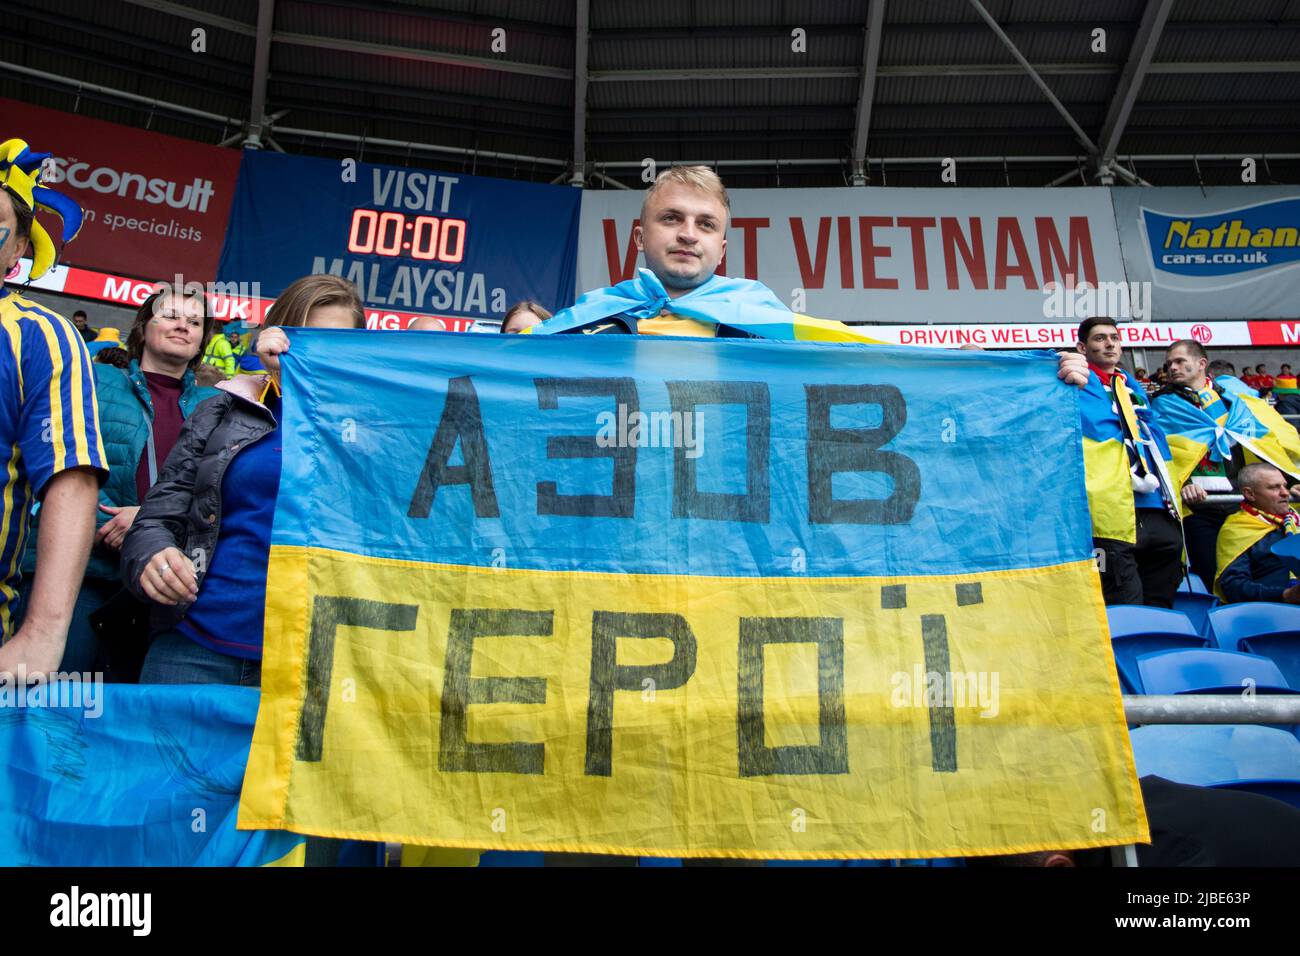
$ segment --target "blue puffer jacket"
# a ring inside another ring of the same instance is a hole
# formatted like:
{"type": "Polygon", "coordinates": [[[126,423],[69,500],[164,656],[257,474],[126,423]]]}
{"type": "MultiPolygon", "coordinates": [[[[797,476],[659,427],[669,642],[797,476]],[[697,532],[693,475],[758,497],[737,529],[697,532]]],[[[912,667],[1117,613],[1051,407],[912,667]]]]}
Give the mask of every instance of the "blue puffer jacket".
{"type": "MultiPolygon", "coordinates": [[[[118,507],[139,505],[136,483],[137,468],[146,445],[154,414],[146,379],[137,361],[132,360],[127,370],[103,364],[94,364],[101,436],[110,471],[108,479],[100,489],[99,500],[101,504],[118,507]]],[[[104,546],[96,546],[92,550],[86,571],[88,577],[116,580],[119,576],[118,552],[104,546]]],[[[188,418],[202,401],[220,393],[214,388],[196,385],[193,370],[187,370],[183,378],[183,386],[179,403],[183,417],[188,418]]],[[[24,569],[29,571],[34,565],[37,534],[34,527],[30,533],[24,569]]],[[[97,528],[111,519],[110,515],[97,511],[97,528]]]]}

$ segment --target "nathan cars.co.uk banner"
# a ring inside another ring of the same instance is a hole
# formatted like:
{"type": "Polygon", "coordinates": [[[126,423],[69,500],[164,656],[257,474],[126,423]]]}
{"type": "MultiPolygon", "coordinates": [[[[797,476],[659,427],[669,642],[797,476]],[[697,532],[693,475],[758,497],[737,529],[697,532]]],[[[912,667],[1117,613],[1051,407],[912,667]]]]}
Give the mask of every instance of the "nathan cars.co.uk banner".
{"type": "Polygon", "coordinates": [[[240,810],[240,826],[447,847],[757,858],[932,857],[1120,844],[1148,839],[1089,537],[1076,390],[1059,383],[1052,354],[956,352],[838,344],[604,336],[391,336],[359,331],[293,329],[284,371],[284,459],[268,575],[263,693],[240,810]],[[1058,448],[1052,469],[1036,466],[1027,449],[1058,448]]]}
{"type": "MultiPolygon", "coordinates": [[[[838,320],[907,323],[1060,321],[1066,307],[1056,290],[1087,283],[1093,288],[1127,289],[1109,193],[1106,189],[937,189],[849,188],[731,190],[731,216],[723,274],[760,280],[796,311],[838,320]]],[[[639,191],[590,191],[584,196],[578,265],[578,291],[614,284],[633,275],[639,259],[632,232],[639,218],[643,196],[639,191]]],[[[1126,311],[1137,313],[1143,304],[1125,300],[1126,311]]]]}
{"type": "MultiPolygon", "coordinates": [[[[53,153],[41,182],[76,201],[86,214],[82,230],[61,256],[62,265],[106,271],[115,275],[171,281],[180,274],[185,282],[209,282],[214,278],[231,207],[239,165],[239,152],[0,98],[0,123],[6,136],[22,136],[35,151],[53,153]]],[[[52,235],[61,235],[61,229],[46,224],[52,235]]],[[[75,293],[97,296],[94,291],[75,293]]]]}
{"type": "Polygon", "coordinates": [[[554,310],[573,302],[580,189],[401,167],[246,150],[219,273],[220,281],[246,287],[258,282],[263,298],[272,299],[293,281],[308,274],[327,273],[341,276],[356,284],[375,326],[404,328],[415,315],[441,316],[448,331],[463,331],[478,319],[502,319],[509,306],[527,298],[554,310]]]}
{"type": "MultiPolygon", "coordinates": [[[[1300,190],[1294,186],[1260,186],[1146,189],[1117,188],[1110,191],[1129,280],[1152,283],[1153,318],[1177,319],[1296,318],[1300,289],[1300,190]]],[[[1291,342],[1261,342],[1255,344],[1295,344],[1291,342]]]]}

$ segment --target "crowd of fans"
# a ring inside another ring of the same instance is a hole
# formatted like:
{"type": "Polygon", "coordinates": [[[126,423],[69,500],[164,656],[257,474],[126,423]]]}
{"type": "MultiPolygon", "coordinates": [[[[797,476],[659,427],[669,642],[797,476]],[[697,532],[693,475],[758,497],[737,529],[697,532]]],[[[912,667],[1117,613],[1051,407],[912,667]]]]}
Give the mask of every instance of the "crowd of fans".
{"type": "MultiPolygon", "coordinates": [[[[363,328],[364,308],[354,286],[337,276],[304,276],[283,290],[260,333],[235,324],[216,330],[205,297],[163,288],[142,304],[124,342],[88,326],[81,310],[68,323],[7,285],[0,289],[0,314],[9,337],[22,344],[0,355],[0,384],[21,414],[6,413],[0,456],[9,448],[0,549],[0,671],[101,671],[119,682],[260,684],[265,575],[281,466],[279,357],[290,348],[281,327],[363,328]],[[100,345],[92,365],[87,344],[100,345]],[[54,440],[38,435],[44,421],[54,440]]],[[[1060,357],[1059,378],[1082,390],[1087,484],[1105,601],[1168,607],[1189,566],[1231,600],[1300,601],[1293,574],[1268,550],[1272,541],[1297,530],[1289,499],[1300,490],[1292,461],[1264,461],[1237,443],[1228,458],[1209,450],[1180,475],[1163,402],[1181,402],[1221,423],[1230,407],[1262,392],[1296,389],[1288,365],[1274,379],[1261,364],[1242,382],[1191,340],[1173,344],[1153,379],[1124,371],[1118,326],[1112,319],[1091,318],[1080,325],[1077,349],[1060,357]],[[1262,534],[1241,553],[1215,556],[1221,528],[1231,519],[1255,523],[1262,534]]],[[[701,303],[739,295],[764,294],[764,308],[783,308],[763,286],[714,276],[724,249],[729,202],[720,180],[705,167],[669,169],[649,188],[634,238],[648,265],[627,289],[601,290],[555,318],[538,303],[520,302],[503,319],[502,333],[602,332],[660,335],[758,337],[723,308],[715,322],[701,303]],[[717,282],[729,283],[727,292],[675,312],[674,301],[717,282]]],[[[11,175],[0,195],[0,272],[8,273],[33,239],[33,198],[22,177],[11,175]]],[[[1266,422],[1283,446],[1300,448],[1295,429],[1281,417],[1266,422]]]]}

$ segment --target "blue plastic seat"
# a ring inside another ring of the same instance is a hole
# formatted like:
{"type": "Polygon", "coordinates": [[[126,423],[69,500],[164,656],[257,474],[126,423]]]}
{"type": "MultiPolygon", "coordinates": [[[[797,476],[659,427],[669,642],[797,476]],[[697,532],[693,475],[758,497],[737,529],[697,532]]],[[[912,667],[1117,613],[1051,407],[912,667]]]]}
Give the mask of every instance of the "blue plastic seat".
{"type": "Polygon", "coordinates": [[[1300,634],[1300,605],[1266,602],[1243,602],[1225,605],[1212,611],[1209,616],[1213,636],[1219,647],[1225,650],[1243,650],[1239,643],[1243,640],[1259,636],[1300,634]]]}
{"type": "Polygon", "coordinates": [[[1270,659],[1254,655],[1208,648],[1167,650],[1141,655],[1135,660],[1144,692],[1148,694],[1219,693],[1241,693],[1244,686],[1252,686],[1258,693],[1295,693],[1276,664],[1270,659]]]}
{"type": "Polygon", "coordinates": [[[1181,583],[1173,598],[1173,608],[1186,614],[1198,632],[1209,636],[1208,612],[1219,605],[1219,600],[1206,587],[1199,575],[1189,573],[1181,583]]]}
{"type": "Polygon", "coordinates": [[[1300,605],[1264,602],[1246,602],[1222,607],[1209,612],[1209,620],[1213,635],[1219,647],[1226,650],[1238,650],[1271,658],[1276,663],[1291,687],[1300,688],[1300,605]]]}
{"type": "Polygon", "coordinates": [[[1107,608],[1113,651],[1123,690],[1128,693],[1143,693],[1142,685],[1136,662],[1138,656],[1164,650],[1207,647],[1210,640],[1198,632],[1186,614],[1177,611],[1133,605],[1116,605],[1107,608]]]}
{"type": "Polygon", "coordinates": [[[1266,795],[1300,807],[1300,741],[1293,735],[1279,729],[1247,725],[1147,725],[1130,731],[1139,776],[1156,775],[1176,782],[1200,786],[1246,790],[1266,795]]]}

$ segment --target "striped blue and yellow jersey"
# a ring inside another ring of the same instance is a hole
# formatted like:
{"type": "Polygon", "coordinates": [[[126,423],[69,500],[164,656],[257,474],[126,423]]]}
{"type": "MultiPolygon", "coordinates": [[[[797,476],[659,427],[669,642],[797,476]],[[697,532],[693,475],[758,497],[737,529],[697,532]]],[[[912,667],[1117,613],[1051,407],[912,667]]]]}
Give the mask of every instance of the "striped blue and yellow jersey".
{"type": "Polygon", "coordinates": [[[0,556],[0,635],[7,639],[12,633],[11,620],[20,576],[19,569],[34,503],[42,498],[48,482],[57,473],[73,467],[93,467],[107,475],[107,461],[101,441],[94,378],[85,342],[70,322],[6,287],[0,287],[0,556]]]}

